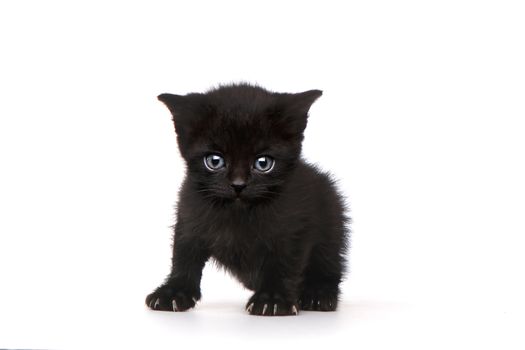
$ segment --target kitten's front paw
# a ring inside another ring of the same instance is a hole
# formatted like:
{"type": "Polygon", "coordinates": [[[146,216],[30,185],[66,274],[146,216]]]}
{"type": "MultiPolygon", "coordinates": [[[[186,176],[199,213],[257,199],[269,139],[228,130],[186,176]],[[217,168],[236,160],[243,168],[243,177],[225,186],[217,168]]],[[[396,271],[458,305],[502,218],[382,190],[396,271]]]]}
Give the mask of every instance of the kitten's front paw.
{"type": "Polygon", "coordinates": [[[170,311],[185,311],[194,307],[196,303],[200,298],[200,292],[190,292],[168,285],[162,285],[156,289],[153,293],[149,294],[146,299],[146,305],[153,310],[170,311]]]}
{"type": "Polygon", "coordinates": [[[315,288],[309,287],[311,288],[305,288],[299,301],[300,308],[301,310],[316,311],[335,311],[337,307],[338,301],[338,297],[339,291],[337,287],[329,287],[315,288]]]}
{"type": "Polygon", "coordinates": [[[251,315],[276,316],[298,315],[298,308],[296,304],[289,302],[279,293],[256,292],[250,299],[247,304],[246,309],[251,315]]]}

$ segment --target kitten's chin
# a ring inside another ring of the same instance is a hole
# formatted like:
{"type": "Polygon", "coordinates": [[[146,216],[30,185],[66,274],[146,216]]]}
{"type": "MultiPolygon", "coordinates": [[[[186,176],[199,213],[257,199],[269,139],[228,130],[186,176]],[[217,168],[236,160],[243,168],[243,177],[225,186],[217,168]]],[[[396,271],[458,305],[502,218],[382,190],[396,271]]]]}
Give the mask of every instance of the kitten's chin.
{"type": "Polygon", "coordinates": [[[248,199],[242,196],[230,195],[216,195],[218,196],[211,197],[211,201],[217,203],[224,205],[244,206],[249,203],[248,199]]]}
{"type": "Polygon", "coordinates": [[[243,199],[239,197],[235,197],[232,202],[233,205],[237,207],[244,207],[248,204],[246,200],[243,200],[243,199]]]}
{"type": "Polygon", "coordinates": [[[250,203],[249,201],[240,197],[234,196],[230,196],[232,197],[218,197],[214,198],[213,202],[217,204],[219,204],[225,207],[238,208],[246,208],[250,203]]]}
{"type": "Polygon", "coordinates": [[[224,205],[229,206],[235,208],[246,208],[253,205],[257,203],[258,202],[253,200],[247,197],[241,196],[232,196],[230,197],[225,197],[221,198],[224,205]]]}
{"type": "Polygon", "coordinates": [[[273,200],[268,197],[254,197],[241,194],[242,195],[218,195],[211,197],[211,201],[218,204],[240,208],[251,206],[266,202],[273,200]]]}

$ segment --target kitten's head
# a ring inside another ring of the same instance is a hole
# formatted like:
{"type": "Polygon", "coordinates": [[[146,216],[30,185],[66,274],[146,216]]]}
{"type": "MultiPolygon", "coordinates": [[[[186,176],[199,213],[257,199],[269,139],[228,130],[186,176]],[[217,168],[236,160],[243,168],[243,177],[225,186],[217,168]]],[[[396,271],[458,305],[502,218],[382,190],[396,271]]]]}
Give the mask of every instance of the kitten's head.
{"type": "Polygon", "coordinates": [[[303,133],[307,123],[307,115],[312,103],[323,93],[317,89],[295,94],[285,93],[273,93],[259,87],[246,84],[239,84],[219,87],[204,94],[194,93],[186,95],[161,94],[157,97],[167,106],[172,113],[180,151],[188,166],[188,178],[198,193],[209,200],[222,202],[253,203],[269,200],[278,194],[287,177],[300,156],[303,133]]]}

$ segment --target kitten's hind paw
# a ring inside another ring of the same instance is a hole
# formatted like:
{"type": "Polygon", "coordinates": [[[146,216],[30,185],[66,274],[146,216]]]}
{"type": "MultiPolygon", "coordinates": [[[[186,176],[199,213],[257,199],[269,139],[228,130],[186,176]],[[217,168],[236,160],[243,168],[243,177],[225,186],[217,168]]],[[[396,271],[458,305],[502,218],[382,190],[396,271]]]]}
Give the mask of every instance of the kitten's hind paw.
{"type": "Polygon", "coordinates": [[[153,293],[149,294],[146,299],[146,304],[151,310],[169,311],[178,312],[187,310],[194,307],[196,303],[200,298],[200,293],[193,293],[182,290],[169,285],[162,285],[156,289],[153,293]]]}
{"type": "Polygon", "coordinates": [[[246,311],[251,315],[274,316],[279,316],[298,315],[298,308],[296,304],[286,301],[284,297],[278,293],[271,294],[262,292],[264,293],[256,293],[252,296],[248,302],[246,307],[246,311]]]}

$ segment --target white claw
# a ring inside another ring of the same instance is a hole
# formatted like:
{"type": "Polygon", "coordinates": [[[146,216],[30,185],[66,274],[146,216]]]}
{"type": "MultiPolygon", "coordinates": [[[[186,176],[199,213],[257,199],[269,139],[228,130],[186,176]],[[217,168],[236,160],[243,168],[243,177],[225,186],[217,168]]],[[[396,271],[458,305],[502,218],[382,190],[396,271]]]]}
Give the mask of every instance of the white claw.
{"type": "Polygon", "coordinates": [[[266,304],[264,304],[262,314],[263,316],[265,314],[268,307],[268,305],[266,304]]]}
{"type": "Polygon", "coordinates": [[[192,297],[193,302],[196,303],[197,303],[197,299],[194,297],[192,297]]]}
{"type": "Polygon", "coordinates": [[[172,302],[172,307],[174,312],[178,311],[178,306],[175,299],[173,299],[172,302]]]}
{"type": "Polygon", "coordinates": [[[317,306],[320,307],[321,303],[320,299],[317,303],[317,306]]]}
{"type": "Polygon", "coordinates": [[[251,313],[252,309],[253,309],[254,303],[251,303],[246,309],[247,312],[251,313]]]}
{"type": "Polygon", "coordinates": [[[277,304],[274,304],[273,311],[273,315],[276,315],[277,314],[278,306],[277,304]]]}
{"type": "Polygon", "coordinates": [[[157,309],[158,305],[159,307],[160,302],[159,298],[157,298],[154,304],[154,309],[157,309]]]}
{"type": "Polygon", "coordinates": [[[297,315],[298,313],[297,309],[295,305],[293,305],[292,308],[292,313],[293,315],[297,315]]]}

